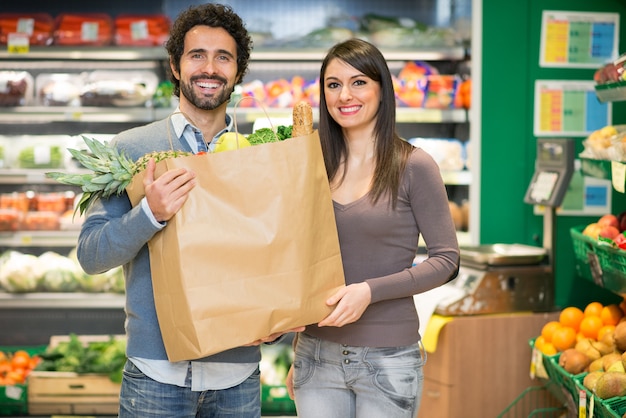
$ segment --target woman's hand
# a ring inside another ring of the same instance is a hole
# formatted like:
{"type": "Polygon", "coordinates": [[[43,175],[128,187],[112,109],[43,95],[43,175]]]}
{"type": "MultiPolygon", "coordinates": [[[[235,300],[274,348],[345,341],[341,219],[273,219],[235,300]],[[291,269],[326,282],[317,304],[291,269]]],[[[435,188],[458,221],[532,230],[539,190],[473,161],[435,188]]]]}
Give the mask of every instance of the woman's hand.
{"type": "Polygon", "coordinates": [[[195,173],[183,168],[168,171],[155,180],[154,176],[156,164],[154,159],[150,159],[147,165],[143,182],[146,198],[149,206],[156,220],[160,222],[165,222],[171,219],[174,215],[182,206],[186,200],[190,191],[196,185],[195,173]]]}
{"type": "Polygon", "coordinates": [[[286,377],[285,383],[290,399],[294,401],[295,397],[293,386],[293,365],[292,363],[286,377]]]}
{"type": "Polygon", "coordinates": [[[358,320],[369,305],[371,301],[371,290],[368,284],[364,282],[362,283],[352,284],[342,288],[329,298],[326,303],[330,306],[337,305],[332,313],[318,323],[318,326],[331,326],[340,327],[354,322],[358,320]]]}

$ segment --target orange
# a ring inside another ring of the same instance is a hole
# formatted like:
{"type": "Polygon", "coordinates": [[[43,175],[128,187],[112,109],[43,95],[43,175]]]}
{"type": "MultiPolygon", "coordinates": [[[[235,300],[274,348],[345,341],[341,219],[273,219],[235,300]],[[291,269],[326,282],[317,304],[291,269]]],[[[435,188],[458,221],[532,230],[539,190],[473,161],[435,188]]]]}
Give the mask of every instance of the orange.
{"type": "Polygon", "coordinates": [[[552,340],[552,336],[555,330],[561,327],[562,327],[561,323],[557,321],[551,321],[547,323],[542,327],[541,335],[546,343],[550,343],[552,340]]]}
{"type": "Polygon", "coordinates": [[[585,337],[595,339],[597,338],[599,331],[602,327],[604,325],[601,318],[599,316],[595,316],[591,315],[592,316],[587,316],[581,321],[580,326],[580,331],[585,337]]]}
{"type": "Polygon", "coordinates": [[[11,364],[14,369],[24,369],[30,366],[30,356],[25,350],[19,350],[12,354],[11,360],[11,364]]]}
{"type": "Polygon", "coordinates": [[[534,343],[534,347],[540,350],[543,345],[544,343],[545,345],[545,340],[543,336],[540,335],[540,336],[535,339],[534,343]]]}
{"type": "Polygon", "coordinates": [[[562,325],[571,327],[578,333],[580,323],[585,316],[582,310],[576,307],[570,306],[572,307],[567,307],[563,309],[560,313],[559,317],[559,321],[562,325]]]}
{"type": "Polygon", "coordinates": [[[600,316],[602,320],[604,325],[617,325],[624,315],[624,314],[619,305],[615,304],[611,304],[603,307],[602,311],[600,316]]]}
{"type": "Polygon", "coordinates": [[[603,325],[598,332],[597,340],[600,341],[603,339],[606,334],[613,334],[615,329],[615,325],[603,325]]]}
{"type": "Polygon", "coordinates": [[[548,355],[554,355],[558,352],[554,345],[551,343],[544,343],[542,346],[542,348],[540,350],[543,354],[548,355]]]}
{"type": "Polygon", "coordinates": [[[595,301],[590,303],[585,307],[584,311],[584,315],[587,316],[596,316],[600,317],[602,310],[604,306],[599,302],[595,301]]]}
{"type": "Polygon", "coordinates": [[[563,351],[574,347],[576,343],[576,332],[573,328],[566,326],[562,326],[554,331],[552,337],[552,343],[558,351],[563,351]]]}

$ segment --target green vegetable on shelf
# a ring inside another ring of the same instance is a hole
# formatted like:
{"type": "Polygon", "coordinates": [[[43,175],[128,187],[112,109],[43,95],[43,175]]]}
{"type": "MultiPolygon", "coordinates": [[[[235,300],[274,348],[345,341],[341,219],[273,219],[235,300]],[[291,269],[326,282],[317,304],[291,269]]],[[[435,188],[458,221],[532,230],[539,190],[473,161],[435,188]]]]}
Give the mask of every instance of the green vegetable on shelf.
{"type": "Polygon", "coordinates": [[[30,169],[35,168],[60,168],[63,164],[63,152],[59,146],[30,146],[22,149],[18,156],[18,165],[22,168],[26,168],[30,169]]]}
{"type": "Polygon", "coordinates": [[[37,367],[36,371],[58,371],[73,372],[81,374],[90,373],[106,374],[112,382],[120,383],[122,379],[122,372],[126,357],[125,351],[126,347],[126,341],[112,336],[106,341],[94,341],[85,343],[80,340],[77,335],[72,333],[69,340],[60,342],[55,347],[49,347],[45,352],[40,354],[42,361],[37,367]]]}

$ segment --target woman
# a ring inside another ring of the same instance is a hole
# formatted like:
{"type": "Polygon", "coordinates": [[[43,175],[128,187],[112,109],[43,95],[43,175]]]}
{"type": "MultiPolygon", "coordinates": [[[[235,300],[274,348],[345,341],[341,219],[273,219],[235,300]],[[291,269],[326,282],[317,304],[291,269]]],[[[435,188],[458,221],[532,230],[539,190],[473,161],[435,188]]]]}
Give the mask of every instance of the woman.
{"type": "Polygon", "coordinates": [[[316,325],[309,326],[295,338],[295,359],[287,379],[288,389],[295,400],[299,417],[411,418],[416,416],[421,397],[425,354],[420,341],[419,322],[413,296],[444,284],[457,275],[459,262],[459,248],[444,186],[438,166],[424,150],[414,147],[399,137],[395,124],[395,96],[390,71],[382,54],[375,46],[363,40],[351,39],[331,47],[322,64],[320,75],[320,113],[319,132],[333,200],[346,281],[346,285],[326,302],[335,308],[329,316],[316,325]],[[413,267],[420,234],[428,247],[428,258],[413,267]]]}

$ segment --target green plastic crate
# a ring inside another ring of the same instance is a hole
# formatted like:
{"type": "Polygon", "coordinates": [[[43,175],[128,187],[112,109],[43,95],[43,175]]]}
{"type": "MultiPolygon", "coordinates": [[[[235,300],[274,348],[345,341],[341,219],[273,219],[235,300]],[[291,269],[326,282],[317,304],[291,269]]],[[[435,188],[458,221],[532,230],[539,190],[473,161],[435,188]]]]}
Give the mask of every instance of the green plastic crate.
{"type": "Polygon", "coordinates": [[[289,398],[286,386],[282,385],[270,385],[262,384],[262,414],[267,416],[270,415],[296,415],[296,410],[294,401],[289,398]]]}
{"type": "Polygon", "coordinates": [[[604,400],[594,395],[591,391],[584,387],[583,382],[586,373],[574,377],[579,391],[585,391],[587,400],[586,404],[587,412],[587,416],[591,418],[590,409],[590,405],[592,398],[594,403],[593,418],[621,418],[626,412],[626,397],[617,397],[604,400]]]}
{"type": "Polygon", "coordinates": [[[597,240],[591,238],[582,234],[585,226],[578,226],[570,229],[576,264],[576,270],[579,276],[591,281],[597,285],[619,294],[626,293],[626,251],[612,247],[608,245],[598,244],[597,240]]]}
{"type": "Polygon", "coordinates": [[[596,397],[594,401],[594,416],[600,418],[621,418],[626,412],[626,397],[618,397],[605,400],[602,400],[596,397]]]}
{"type": "Polygon", "coordinates": [[[552,382],[556,383],[561,390],[563,396],[562,399],[566,402],[569,407],[577,408],[579,400],[579,390],[576,383],[577,380],[582,380],[587,373],[585,372],[575,375],[569,373],[559,365],[560,353],[549,358],[546,364],[546,370],[549,377],[552,382]]]}
{"type": "MultiPolygon", "coordinates": [[[[27,384],[4,385],[0,385],[0,416],[15,416],[28,415],[27,385],[27,384]]],[[[31,355],[35,355],[44,352],[47,346],[43,346],[30,346],[26,347],[16,346],[0,346],[0,351],[7,353],[12,353],[22,349],[31,355]]]]}
{"type": "Polygon", "coordinates": [[[27,389],[27,384],[16,384],[11,386],[1,385],[0,388],[0,416],[19,416],[28,414],[27,389]]]}

